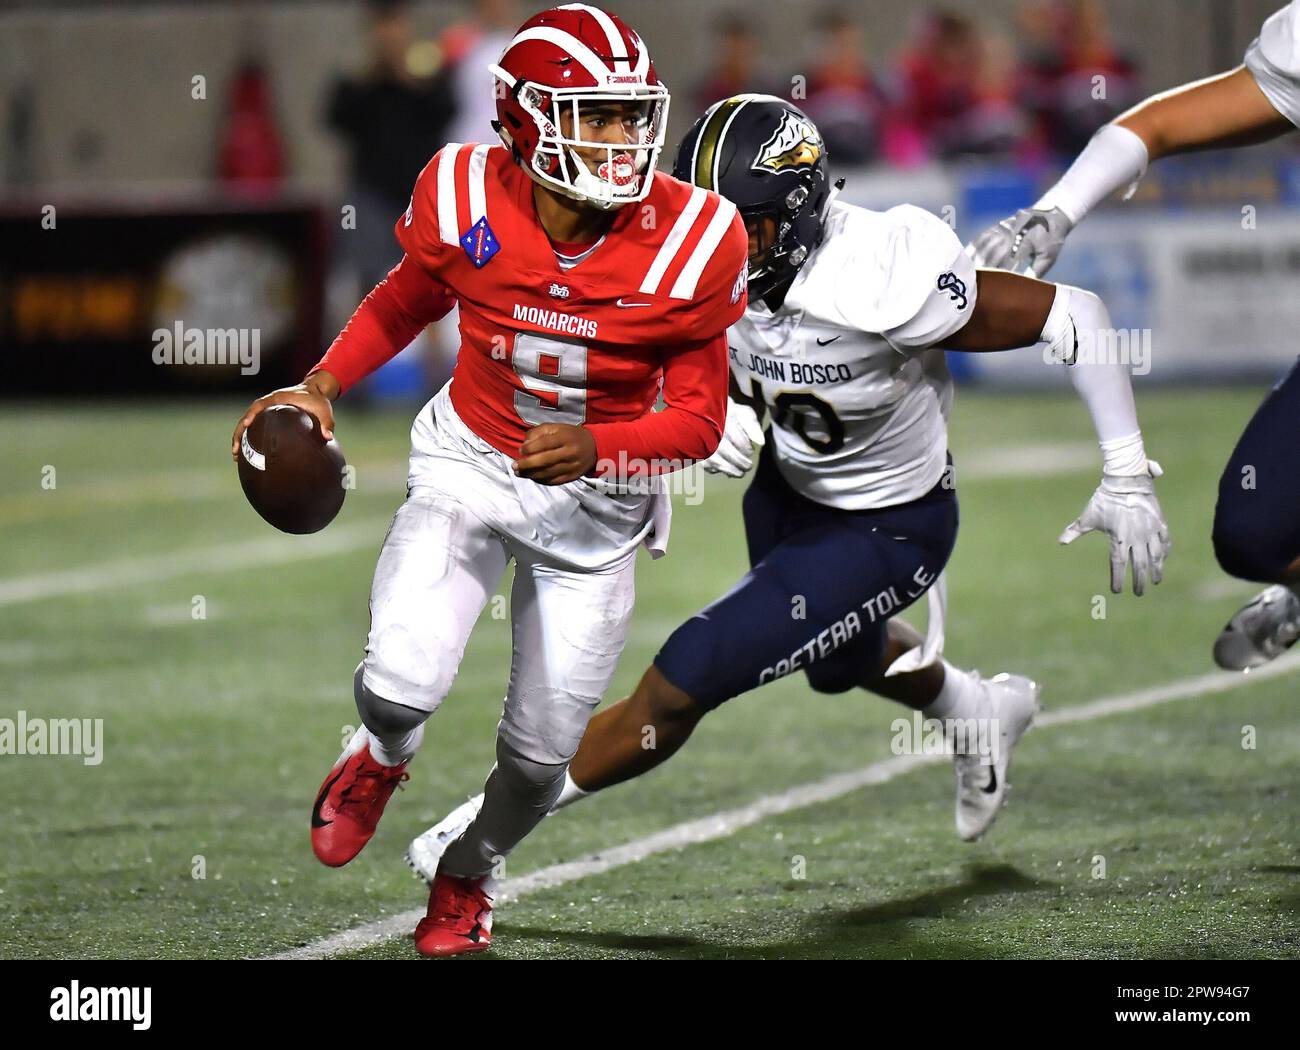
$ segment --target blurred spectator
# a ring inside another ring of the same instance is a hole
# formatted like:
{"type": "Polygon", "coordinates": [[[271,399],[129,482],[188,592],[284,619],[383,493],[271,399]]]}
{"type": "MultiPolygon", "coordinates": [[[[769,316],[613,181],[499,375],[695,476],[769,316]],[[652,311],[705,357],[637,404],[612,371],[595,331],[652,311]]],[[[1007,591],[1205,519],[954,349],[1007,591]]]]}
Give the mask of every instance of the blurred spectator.
{"type": "Polygon", "coordinates": [[[373,0],[367,5],[369,60],[362,74],[340,77],[332,90],[327,113],[329,125],[339,134],[347,147],[351,182],[348,201],[356,208],[356,228],[343,238],[364,288],[377,283],[400,258],[392,227],[406,209],[416,177],[435,152],[446,142],[445,131],[454,113],[454,104],[445,69],[439,69],[426,44],[423,48],[416,41],[407,0],[373,0]]]}
{"type": "Polygon", "coordinates": [[[222,127],[218,159],[219,178],[226,188],[244,192],[258,192],[274,189],[285,175],[285,156],[281,135],[272,110],[270,85],[266,70],[259,60],[247,58],[236,74],[230,92],[228,109],[222,127]]]}
{"type": "MultiPolygon", "coordinates": [[[[925,15],[900,63],[900,101],[897,116],[925,156],[946,159],[967,155],[1005,155],[1016,151],[1025,134],[1025,123],[1015,101],[1015,65],[1013,51],[1004,39],[981,30],[967,17],[941,10],[925,15]]],[[[896,143],[904,132],[900,128],[892,137],[896,143]]]]}
{"type": "Polygon", "coordinates": [[[975,103],[962,127],[955,128],[945,145],[949,155],[1018,156],[1023,160],[1032,148],[1033,141],[1030,122],[1018,104],[1017,93],[1017,66],[1015,48],[1008,36],[989,31],[981,31],[975,83],[975,103]]]}
{"type": "Polygon", "coordinates": [[[1028,0],[1019,7],[1018,20],[1022,41],[1020,101],[1035,123],[1036,131],[1045,148],[1062,160],[1074,157],[1098,128],[1140,100],[1141,92],[1137,67],[1112,41],[1105,8],[1101,0],[1028,0]]]}
{"type": "Polygon", "coordinates": [[[714,20],[710,43],[706,51],[706,59],[710,73],[709,77],[698,85],[695,92],[697,112],[691,115],[691,120],[713,103],[737,94],[749,92],[782,95],[786,86],[760,67],[760,48],[759,31],[752,17],[739,12],[732,12],[714,20]]]}
{"type": "Polygon", "coordinates": [[[491,123],[496,119],[494,81],[487,67],[497,61],[522,21],[516,0],[477,0],[474,17],[448,28],[440,38],[444,59],[448,66],[456,113],[447,132],[447,140],[454,142],[499,142],[491,123]]]}
{"type": "Polygon", "coordinates": [[[970,111],[975,102],[975,83],[979,61],[977,36],[973,24],[964,16],[942,12],[931,12],[921,17],[913,39],[900,60],[901,111],[908,123],[927,144],[941,138],[970,111]]]}
{"type": "Polygon", "coordinates": [[[872,160],[878,152],[888,104],[885,96],[871,70],[865,55],[861,26],[843,10],[831,9],[818,20],[818,40],[806,86],[806,99],[801,100],[797,82],[792,97],[819,126],[832,161],[839,164],[858,164],[872,160]]]}

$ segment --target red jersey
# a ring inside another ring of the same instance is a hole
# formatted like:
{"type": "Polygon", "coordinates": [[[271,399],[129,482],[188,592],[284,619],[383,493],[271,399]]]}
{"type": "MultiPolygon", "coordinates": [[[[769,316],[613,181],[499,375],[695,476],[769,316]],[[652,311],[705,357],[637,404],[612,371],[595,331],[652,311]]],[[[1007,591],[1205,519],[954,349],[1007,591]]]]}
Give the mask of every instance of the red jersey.
{"type": "MultiPolygon", "coordinates": [[[[418,178],[410,206],[395,228],[407,257],[385,283],[397,286],[408,321],[430,320],[459,304],[461,345],[449,395],[458,414],[475,433],[502,452],[515,457],[529,427],[549,422],[587,425],[595,437],[600,461],[706,458],[716,447],[725,418],[727,374],[726,329],[744,313],[748,238],[735,207],[716,194],[657,172],[647,199],[620,208],[603,240],[578,266],[563,271],[535,211],[532,182],[502,146],[452,144],[439,151],[418,178]],[[662,387],[666,409],[649,416],[662,387]],[[413,263],[423,281],[405,272],[413,263]]],[[[345,383],[355,363],[332,367],[330,357],[346,357],[348,328],[320,364],[345,383]]],[[[388,321],[368,330],[398,340],[410,326],[394,322],[390,303],[388,321]]],[[[349,327],[367,328],[363,305],[349,327]]],[[[366,302],[386,292],[382,284],[366,302]]]]}

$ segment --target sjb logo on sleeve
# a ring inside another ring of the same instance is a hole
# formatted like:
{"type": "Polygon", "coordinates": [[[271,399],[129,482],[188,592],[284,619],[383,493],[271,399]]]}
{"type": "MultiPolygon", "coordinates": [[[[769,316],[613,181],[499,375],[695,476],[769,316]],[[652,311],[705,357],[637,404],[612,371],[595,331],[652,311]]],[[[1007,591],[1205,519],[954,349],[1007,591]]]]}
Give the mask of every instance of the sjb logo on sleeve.
{"type": "Polygon", "coordinates": [[[968,304],[965,282],[960,279],[955,273],[950,271],[939,275],[937,282],[937,290],[949,292],[951,301],[956,302],[958,310],[964,310],[968,304]]]}

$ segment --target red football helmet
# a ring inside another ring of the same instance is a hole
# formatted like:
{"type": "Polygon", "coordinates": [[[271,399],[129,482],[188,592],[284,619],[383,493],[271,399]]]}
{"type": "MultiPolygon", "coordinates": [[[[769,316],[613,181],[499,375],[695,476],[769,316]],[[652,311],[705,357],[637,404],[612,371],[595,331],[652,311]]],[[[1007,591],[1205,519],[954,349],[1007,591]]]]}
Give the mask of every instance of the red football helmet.
{"type": "Polygon", "coordinates": [[[496,130],[532,178],[551,189],[606,209],[643,199],[649,193],[667,122],[669,94],[658,78],[641,38],[616,16],[587,4],[572,3],[541,12],[525,22],[491,70],[496,79],[497,113],[496,130]],[[581,138],[583,122],[604,106],[629,104],[636,106],[636,134],[633,142],[604,143],[581,138]],[[577,152],[579,148],[590,157],[593,150],[604,150],[604,161],[593,171],[577,152]]]}

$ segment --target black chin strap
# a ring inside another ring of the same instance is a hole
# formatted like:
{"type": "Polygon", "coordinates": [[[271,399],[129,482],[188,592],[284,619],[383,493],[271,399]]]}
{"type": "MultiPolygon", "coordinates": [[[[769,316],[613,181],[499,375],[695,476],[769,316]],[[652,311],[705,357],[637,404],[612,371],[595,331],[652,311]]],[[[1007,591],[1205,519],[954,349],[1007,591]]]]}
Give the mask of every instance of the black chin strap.
{"type": "Polygon", "coordinates": [[[761,300],[773,314],[780,309],[791,286],[794,278],[792,277],[777,285],[763,296],[761,300]]]}

